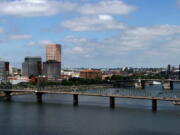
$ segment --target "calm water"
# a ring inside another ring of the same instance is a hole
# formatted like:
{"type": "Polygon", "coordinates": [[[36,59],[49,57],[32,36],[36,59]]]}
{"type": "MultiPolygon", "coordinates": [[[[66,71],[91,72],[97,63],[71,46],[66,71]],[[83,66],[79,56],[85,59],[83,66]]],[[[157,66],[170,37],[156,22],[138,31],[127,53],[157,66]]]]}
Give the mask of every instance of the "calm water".
{"type": "MultiPolygon", "coordinates": [[[[75,108],[72,104],[72,96],[64,95],[43,95],[43,104],[37,104],[35,95],[24,95],[22,96],[13,97],[13,102],[6,102],[0,99],[0,135],[142,135],[180,135],[180,106],[175,106],[170,102],[158,101],[158,110],[155,114],[151,110],[151,101],[145,100],[120,99],[116,99],[116,109],[109,109],[109,99],[105,97],[89,97],[79,96],[79,106],[75,108]]],[[[159,87],[152,86],[154,91],[159,90],[159,87]]],[[[177,91],[179,87],[178,85],[175,88],[177,91]]],[[[146,89],[152,89],[151,87],[146,89]]]]}

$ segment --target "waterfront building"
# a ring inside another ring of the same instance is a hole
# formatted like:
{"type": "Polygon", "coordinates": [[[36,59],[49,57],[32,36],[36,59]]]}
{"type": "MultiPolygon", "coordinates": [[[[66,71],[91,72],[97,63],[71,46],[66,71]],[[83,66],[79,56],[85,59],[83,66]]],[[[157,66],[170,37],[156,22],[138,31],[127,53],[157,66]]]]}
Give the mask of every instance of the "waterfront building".
{"type": "Polygon", "coordinates": [[[33,77],[41,75],[42,67],[42,62],[41,57],[25,57],[24,62],[22,64],[22,76],[31,77],[33,77]]]}
{"type": "Polygon", "coordinates": [[[80,71],[75,69],[63,69],[61,72],[61,77],[64,79],[75,78],[79,78],[80,76],[80,71]]]}
{"type": "Polygon", "coordinates": [[[9,62],[4,61],[0,60],[0,82],[6,82],[7,80],[8,75],[9,73],[9,62]]]}
{"type": "Polygon", "coordinates": [[[80,78],[87,79],[102,79],[102,72],[99,70],[81,70],[80,73],[80,78]]]}

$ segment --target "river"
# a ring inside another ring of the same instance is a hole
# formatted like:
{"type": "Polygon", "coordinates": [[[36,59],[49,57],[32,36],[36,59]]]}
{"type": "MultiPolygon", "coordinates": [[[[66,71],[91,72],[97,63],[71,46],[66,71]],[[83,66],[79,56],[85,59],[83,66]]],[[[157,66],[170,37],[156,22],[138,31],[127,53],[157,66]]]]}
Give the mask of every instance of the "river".
{"type": "MultiPolygon", "coordinates": [[[[13,97],[11,102],[0,100],[0,135],[142,135],[180,135],[180,106],[174,105],[170,102],[162,101],[158,101],[158,112],[151,112],[151,101],[147,100],[124,99],[120,99],[116,98],[116,106],[113,110],[109,108],[109,98],[103,97],[79,96],[79,106],[73,106],[72,101],[72,96],[68,95],[43,95],[43,104],[37,104],[35,95],[22,95],[20,96],[13,97]]],[[[156,91],[160,89],[160,86],[151,86],[146,88],[148,89],[156,91]]],[[[175,90],[180,89],[179,85],[175,85],[175,90]]]]}

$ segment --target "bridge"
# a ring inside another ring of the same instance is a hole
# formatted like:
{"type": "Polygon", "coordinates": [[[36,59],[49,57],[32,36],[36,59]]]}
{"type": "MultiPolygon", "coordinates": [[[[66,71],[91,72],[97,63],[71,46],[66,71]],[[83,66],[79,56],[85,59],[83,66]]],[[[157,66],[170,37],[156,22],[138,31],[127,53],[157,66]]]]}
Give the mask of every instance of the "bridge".
{"type": "Polygon", "coordinates": [[[111,81],[112,85],[116,88],[125,87],[132,87],[144,89],[146,85],[151,84],[154,82],[152,81],[160,82],[162,86],[163,89],[173,90],[174,88],[174,83],[180,83],[180,80],[164,79],[134,79],[132,80],[121,80],[111,81]]]}
{"type": "Polygon", "coordinates": [[[55,88],[33,89],[0,89],[0,92],[5,94],[4,95],[5,99],[9,101],[11,100],[11,96],[21,94],[33,94],[36,96],[37,100],[38,103],[42,103],[42,98],[44,94],[57,94],[72,95],[73,99],[73,103],[75,106],[78,105],[78,97],[79,95],[86,96],[94,96],[105,97],[109,97],[109,104],[111,108],[114,108],[115,106],[115,98],[125,98],[134,99],[151,100],[152,102],[152,110],[155,111],[157,110],[157,101],[168,101],[180,103],[180,91],[163,91],[155,92],[146,90],[128,89],[116,89],[112,88],[92,89],[76,89],[76,87],[73,88],[75,89],[61,89],[57,87],[53,87],[55,88]]]}

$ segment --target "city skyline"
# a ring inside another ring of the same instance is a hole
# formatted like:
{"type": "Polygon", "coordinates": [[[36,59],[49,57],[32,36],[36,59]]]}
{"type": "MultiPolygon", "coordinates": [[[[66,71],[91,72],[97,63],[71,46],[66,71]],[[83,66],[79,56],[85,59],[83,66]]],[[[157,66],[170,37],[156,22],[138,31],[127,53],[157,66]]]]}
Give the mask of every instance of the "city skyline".
{"type": "Polygon", "coordinates": [[[175,65],[179,65],[180,47],[180,20],[177,19],[180,17],[180,0],[160,0],[156,1],[140,0],[75,0],[70,0],[66,1],[62,0],[2,0],[0,4],[0,56],[14,66],[20,67],[25,56],[41,56],[45,62],[45,44],[62,44],[62,64],[66,67],[91,67],[93,68],[102,67],[106,68],[111,67],[121,67],[125,66],[138,67],[161,67],[170,64],[175,65]]]}

